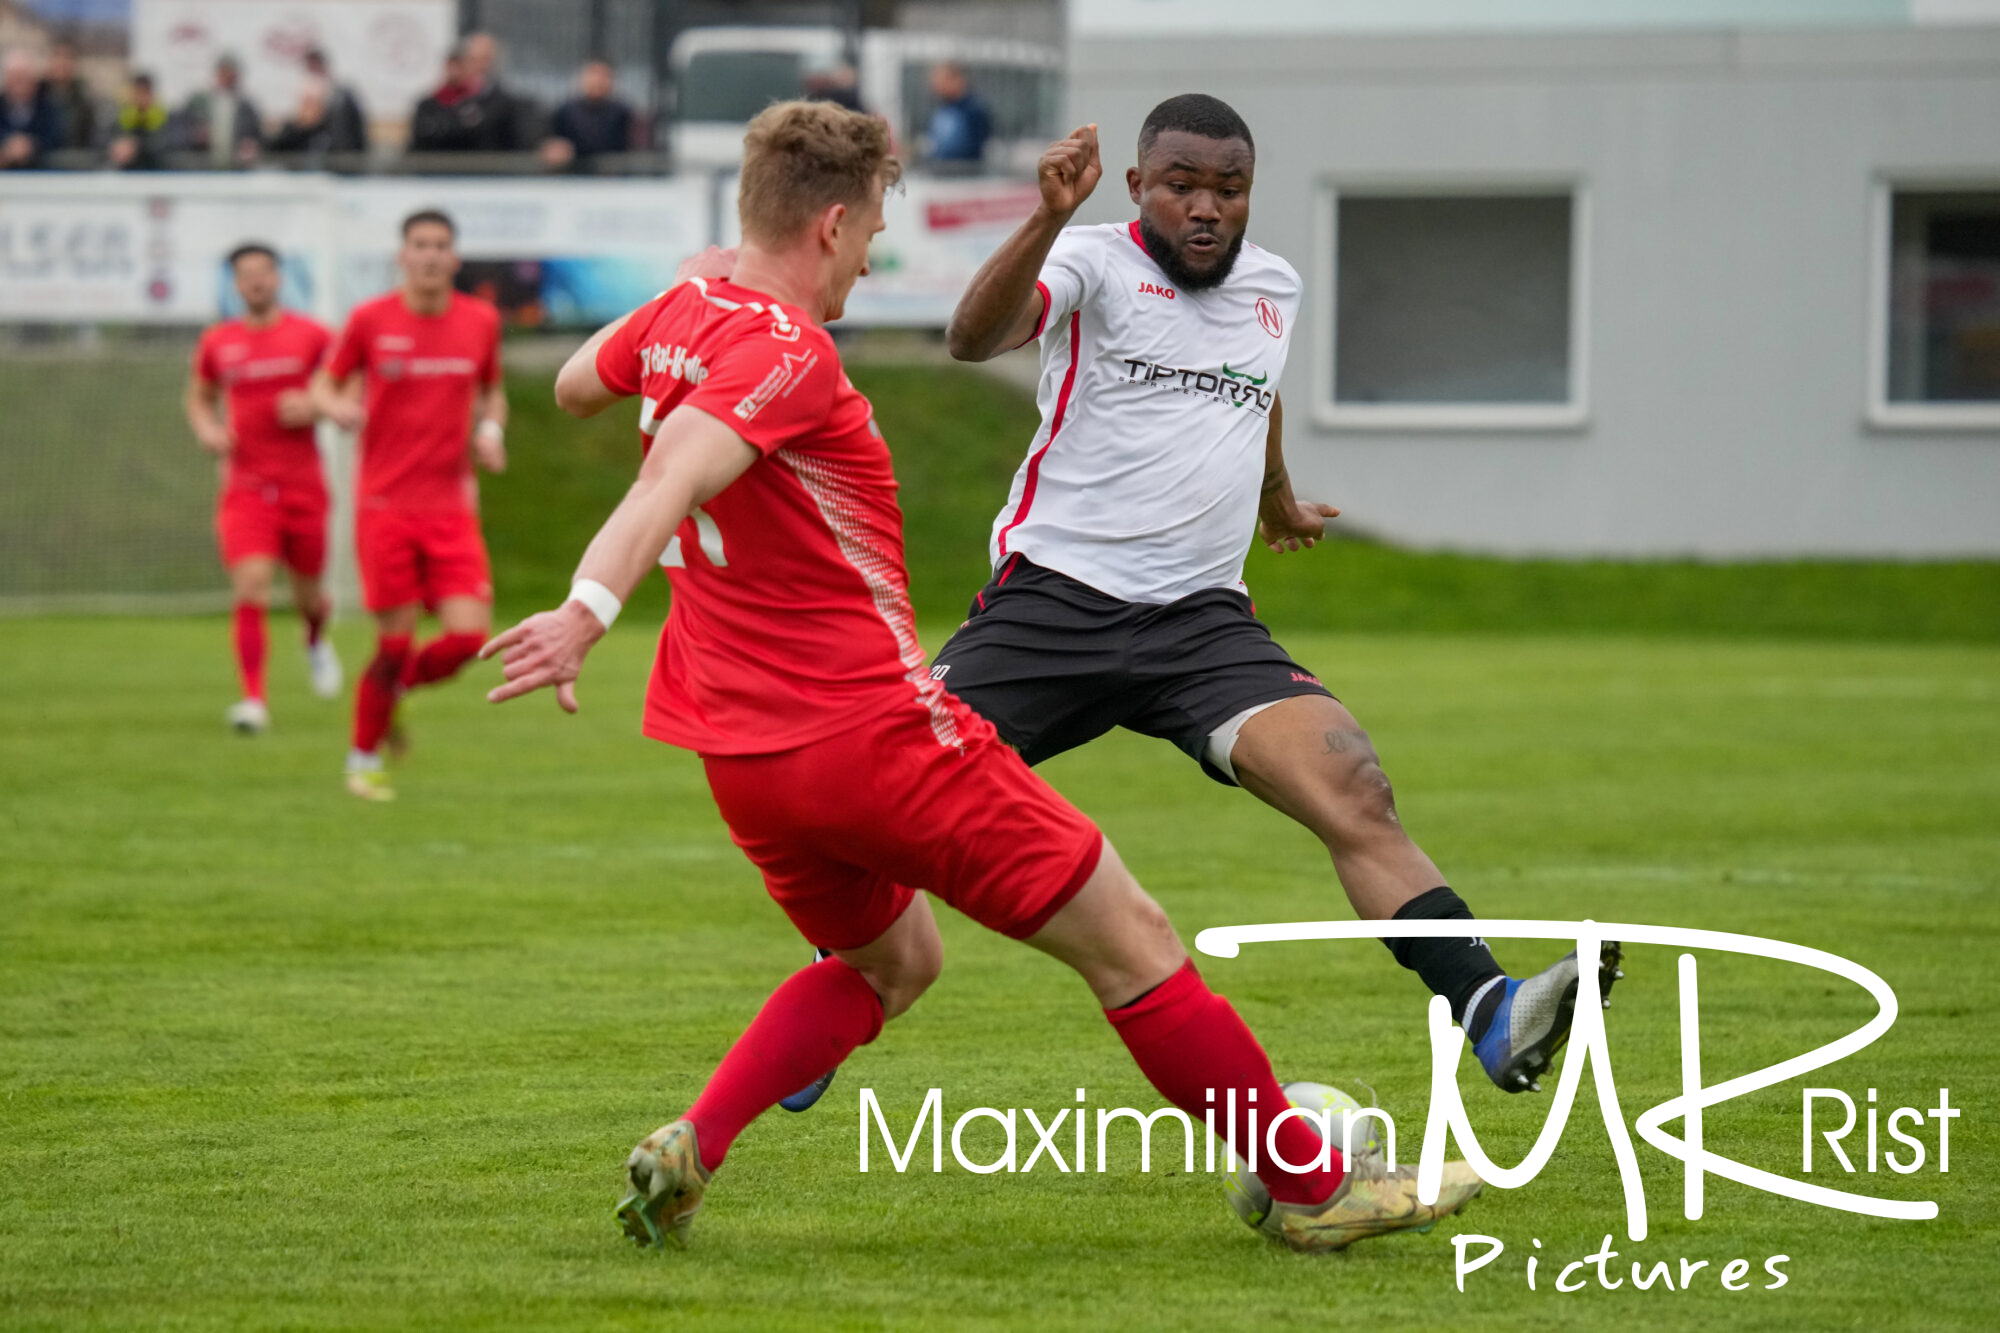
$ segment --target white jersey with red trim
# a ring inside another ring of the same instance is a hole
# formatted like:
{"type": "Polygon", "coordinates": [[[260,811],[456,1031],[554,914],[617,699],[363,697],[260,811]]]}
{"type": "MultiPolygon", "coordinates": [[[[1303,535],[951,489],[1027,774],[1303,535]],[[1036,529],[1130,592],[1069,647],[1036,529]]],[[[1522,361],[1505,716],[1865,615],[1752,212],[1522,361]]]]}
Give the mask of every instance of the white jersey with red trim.
{"type": "Polygon", "coordinates": [[[1163,604],[1208,588],[1239,588],[1257,513],[1268,421],[1301,302],[1301,280],[1286,260],[1246,242],[1225,282],[1204,291],[1179,290],[1148,254],[1135,223],[1065,228],[1053,246],[1037,285],[1043,300],[1039,428],[992,530],[991,553],[996,567],[1016,552],[1124,601],[1163,604]]]}

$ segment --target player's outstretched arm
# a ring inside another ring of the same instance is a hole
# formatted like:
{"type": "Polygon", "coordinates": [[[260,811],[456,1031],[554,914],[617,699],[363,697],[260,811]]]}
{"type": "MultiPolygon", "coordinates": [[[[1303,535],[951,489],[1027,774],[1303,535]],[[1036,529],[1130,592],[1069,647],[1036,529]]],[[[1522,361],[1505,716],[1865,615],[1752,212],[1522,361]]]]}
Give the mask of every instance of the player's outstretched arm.
{"type": "Polygon", "coordinates": [[[599,350],[631,317],[632,311],[604,325],[569,357],[557,375],[555,386],[555,400],[560,410],[577,418],[589,418],[603,411],[625,396],[604,385],[597,368],[599,350]]]}
{"type": "Polygon", "coordinates": [[[573,581],[571,598],[557,609],[533,615],[484,645],[479,656],[502,655],[506,683],[488,693],[489,701],[498,703],[553,685],[560,707],[576,712],[574,685],[588,651],[603,634],[638,582],[657,564],[669,541],[693,509],[721,492],[755,462],[760,454],[727,425],[697,408],[682,405],[667,416],[633,486],[587,548],[573,581]]]}
{"type": "Polygon", "coordinates": [[[1036,282],[1053,243],[1078,208],[1092,192],[1102,175],[1096,124],[1079,127],[1045,152],[1037,166],[1041,200],[1036,210],[979,269],[957,305],[946,334],[947,348],[956,360],[981,362],[1020,345],[1032,336],[1041,314],[1036,282]]]}
{"type": "Polygon", "coordinates": [[[195,376],[190,378],[184,401],[184,411],[191,430],[203,449],[219,457],[228,455],[233,449],[233,436],[220,411],[220,386],[195,376]]]}
{"type": "Polygon", "coordinates": [[[1282,450],[1282,398],[1274,394],[1267,435],[1265,472],[1259,510],[1259,537],[1272,550],[1279,553],[1312,547],[1324,534],[1327,520],[1338,516],[1341,510],[1330,505],[1298,501],[1294,494],[1282,450]]]}

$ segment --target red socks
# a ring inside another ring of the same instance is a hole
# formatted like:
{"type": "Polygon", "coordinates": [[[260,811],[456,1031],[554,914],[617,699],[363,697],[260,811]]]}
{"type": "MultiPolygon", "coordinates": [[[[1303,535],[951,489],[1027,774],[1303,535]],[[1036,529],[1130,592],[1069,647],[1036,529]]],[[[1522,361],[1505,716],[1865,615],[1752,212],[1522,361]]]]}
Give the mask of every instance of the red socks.
{"type": "Polygon", "coordinates": [[[798,971],[774,991],[748,1029],[731,1048],[685,1117],[694,1124],[703,1168],[713,1172],[743,1128],[779,1100],[803,1088],[877,1036],[884,1022],[881,1000],[858,972],[837,958],[827,958],[798,971]]]}
{"type": "Polygon", "coordinates": [[[248,602],[238,602],[234,610],[234,643],[244,699],[263,701],[265,693],[265,668],[267,653],[266,614],[263,606],[248,602]]]}
{"type": "Polygon", "coordinates": [[[357,692],[352,745],[356,751],[373,754],[390,728],[398,699],[406,689],[450,678],[475,657],[486,636],[468,632],[445,632],[418,651],[414,651],[412,634],[380,636],[377,651],[362,676],[357,692]]]}
{"type": "MultiPolygon", "coordinates": [[[[1337,1146],[1330,1153],[1331,1169],[1290,1173],[1269,1161],[1267,1126],[1288,1104],[1261,1046],[1227,1000],[1210,991],[1190,959],[1178,972],[1136,1001],[1105,1014],[1155,1088],[1199,1125],[1212,1108],[1218,1134],[1227,1130],[1228,1089],[1235,1089],[1238,1121],[1233,1138],[1240,1156],[1250,1157],[1249,1108],[1256,1109],[1257,1174],[1275,1200],[1290,1203],[1322,1203],[1344,1179],[1345,1167],[1337,1146]]],[[[1313,1162],[1320,1152],[1320,1137],[1308,1122],[1294,1116],[1278,1129],[1275,1146],[1288,1162],[1313,1162]]]]}
{"type": "Polygon", "coordinates": [[[382,635],[378,640],[377,652],[364,671],[357,689],[352,740],[352,748],[365,754],[374,753],[389,729],[401,688],[401,679],[411,652],[413,635],[382,635]]]}
{"type": "Polygon", "coordinates": [[[444,632],[408,659],[403,669],[401,683],[404,689],[448,679],[476,655],[485,640],[484,634],[463,632],[444,632]]]}
{"type": "Polygon", "coordinates": [[[329,609],[329,602],[323,593],[318,602],[308,607],[301,607],[300,610],[306,633],[306,642],[309,647],[317,645],[321,640],[329,609]]]}

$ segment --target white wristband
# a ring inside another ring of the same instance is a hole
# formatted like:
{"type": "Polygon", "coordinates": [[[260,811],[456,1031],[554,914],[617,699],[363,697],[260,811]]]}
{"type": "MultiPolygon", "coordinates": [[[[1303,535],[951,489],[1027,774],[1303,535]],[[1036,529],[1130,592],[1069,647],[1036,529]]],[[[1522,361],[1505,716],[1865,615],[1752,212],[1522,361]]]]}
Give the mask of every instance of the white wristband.
{"type": "Polygon", "coordinates": [[[476,428],[474,437],[482,440],[489,439],[496,444],[504,443],[504,427],[496,420],[488,418],[482,420],[476,428]]]}
{"type": "Polygon", "coordinates": [[[603,584],[591,579],[580,579],[573,584],[568,601],[582,604],[596,617],[608,632],[622,609],[621,600],[603,584]]]}

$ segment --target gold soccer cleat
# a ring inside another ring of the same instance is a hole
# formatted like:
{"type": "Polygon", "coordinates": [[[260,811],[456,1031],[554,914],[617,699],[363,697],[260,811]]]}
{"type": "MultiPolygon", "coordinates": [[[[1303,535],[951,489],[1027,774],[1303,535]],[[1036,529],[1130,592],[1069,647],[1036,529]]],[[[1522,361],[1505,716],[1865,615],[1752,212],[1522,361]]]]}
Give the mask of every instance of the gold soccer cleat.
{"type": "Polygon", "coordinates": [[[1352,1160],[1341,1187],[1322,1205],[1277,1204],[1282,1237],[1289,1247],[1304,1254],[1341,1250],[1358,1240],[1405,1230],[1427,1231],[1442,1218],[1457,1211],[1483,1188],[1483,1184],[1465,1161],[1446,1162],[1436,1203],[1424,1205],[1418,1199],[1417,1167],[1405,1165],[1390,1170],[1377,1159],[1352,1160]]]}
{"type": "Polygon", "coordinates": [[[348,769],[345,774],[345,784],[349,793],[360,799],[376,802],[388,802],[394,800],[396,793],[390,784],[387,772],[379,768],[371,769],[348,769]]]}
{"type": "Polygon", "coordinates": [[[670,1238],[678,1249],[687,1247],[692,1220],[702,1205],[704,1191],[712,1176],[701,1166],[693,1123],[682,1119],[660,1128],[638,1145],[627,1160],[626,1171],[634,1192],[619,1203],[616,1214],[626,1235],[642,1249],[662,1249],[670,1238]]]}

